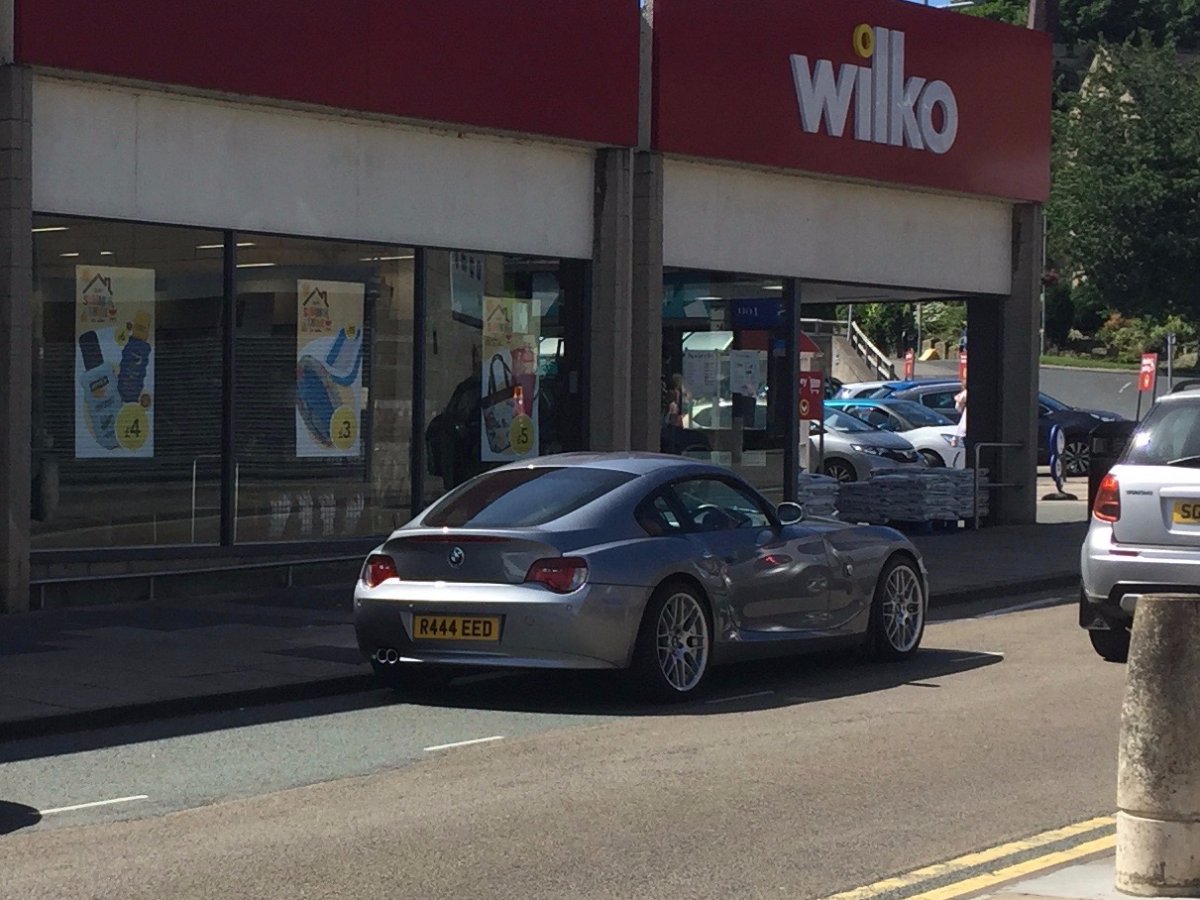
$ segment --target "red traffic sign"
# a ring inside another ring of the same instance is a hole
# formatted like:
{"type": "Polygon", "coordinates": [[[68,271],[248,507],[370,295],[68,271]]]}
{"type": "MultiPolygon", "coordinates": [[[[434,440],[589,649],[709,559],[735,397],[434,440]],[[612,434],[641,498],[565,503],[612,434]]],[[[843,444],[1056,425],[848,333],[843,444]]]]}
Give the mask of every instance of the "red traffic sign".
{"type": "Polygon", "coordinates": [[[915,360],[914,351],[910,349],[905,352],[903,371],[905,380],[910,380],[914,377],[915,367],[915,360]]]}
{"type": "Polygon", "coordinates": [[[799,394],[799,415],[801,421],[823,421],[824,378],[821,371],[801,371],[798,378],[799,394]]]}
{"type": "Polygon", "coordinates": [[[1150,392],[1154,390],[1156,383],[1158,357],[1157,353],[1144,353],[1141,358],[1141,362],[1139,374],[1138,388],[1140,392],[1150,392]]]}

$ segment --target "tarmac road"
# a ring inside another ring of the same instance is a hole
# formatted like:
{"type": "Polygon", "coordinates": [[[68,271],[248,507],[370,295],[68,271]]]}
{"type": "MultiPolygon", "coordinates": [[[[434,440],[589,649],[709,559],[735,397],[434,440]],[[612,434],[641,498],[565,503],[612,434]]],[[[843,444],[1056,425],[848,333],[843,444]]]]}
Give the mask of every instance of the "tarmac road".
{"type": "Polygon", "coordinates": [[[1031,595],[954,608],[927,630],[924,652],[907,665],[875,666],[846,653],[742,667],[723,674],[708,702],[665,710],[628,707],[604,698],[604,681],[526,675],[459,686],[446,701],[419,705],[394,702],[378,691],[356,698],[6,745],[0,776],[0,897],[713,897],[758,896],[821,897],[1013,838],[1111,812],[1115,801],[1115,750],[1124,670],[1095,658],[1069,604],[1005,612],[1005,608],[1045,604],[1047,597],[1031,595]],[[51,812],[81,802],[142,796],[115,805],[51,812]],[[459,747],[424,749],[480,736],[500,739],[459,747]]]}

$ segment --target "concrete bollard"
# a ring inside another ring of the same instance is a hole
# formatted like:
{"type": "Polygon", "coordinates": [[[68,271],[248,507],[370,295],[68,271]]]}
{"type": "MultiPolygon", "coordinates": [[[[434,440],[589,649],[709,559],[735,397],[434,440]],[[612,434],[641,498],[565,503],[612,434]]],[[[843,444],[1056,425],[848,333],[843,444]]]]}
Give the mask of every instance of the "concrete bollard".
{"type": "Polygon", "coordinates": [[[1137,896],[1200,896],[1200,595],[1159,594],[1142,596],[1138,601],[1129,656],[1119,744],[1116,873],[1115,886],[1121,892],[1137,896]]]}

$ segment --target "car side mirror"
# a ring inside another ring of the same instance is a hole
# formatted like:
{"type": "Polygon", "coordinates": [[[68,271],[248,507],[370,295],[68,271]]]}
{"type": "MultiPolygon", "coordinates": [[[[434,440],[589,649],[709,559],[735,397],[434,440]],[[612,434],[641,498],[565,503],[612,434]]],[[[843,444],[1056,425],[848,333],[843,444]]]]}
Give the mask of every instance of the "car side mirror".
{"type": "Polygon", "coordinates": [[[806,515],[804,508],[801,504],[791,502],[782,502],[777,508],[777,514],[782,524],[787,525],[795,524],[805,519],[806,515]]]}

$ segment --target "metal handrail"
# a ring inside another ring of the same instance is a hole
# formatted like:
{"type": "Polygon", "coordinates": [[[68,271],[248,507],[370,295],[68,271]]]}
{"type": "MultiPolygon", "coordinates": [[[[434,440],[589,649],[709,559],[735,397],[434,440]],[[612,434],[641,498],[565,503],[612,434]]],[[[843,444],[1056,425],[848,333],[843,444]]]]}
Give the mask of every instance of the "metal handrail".
{"type": "MultiPolygon", "coordinates": [[[[974,445],[975,464],[973,470],[973,530],[978,530],[980,526],[979,503],[979,491],[980,451],[985,448],[997,448],[1020,449],[1024,446],[1022,442],[979,442],[974,445]]],[[[988,482],[987,488],[1018,487],[1018,483],[1004,483],[988,482]]]]}
{"type": "MultiPolygon", "coordinates": [[[[190,527],[191,537],[190,541],[193,545],[196,541],[197,484],[198,462],[202,460],[222,460],[222,454],[203,454],[193,458],[192,469],[191,498],[191,520],[190,527]]],[[[235,537],[236,539],[236,511],[238,504],[237,500],[240,488],[240,464],[235,464],[235,473],[234,502],[235,514],[234,519],[235,537]]],[[[219,509],[219,507],[213,507],[205,509],[219,509]]]]}
{"type": "Polygon", "coordinates": [[[894,365],[888,356],[872,343],[856,322],[852,322],[848,330],[848,338],[852,346],[874,370],[878,377],[885,380],[895,380],[897,376],[894,365]]]}

